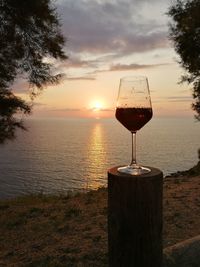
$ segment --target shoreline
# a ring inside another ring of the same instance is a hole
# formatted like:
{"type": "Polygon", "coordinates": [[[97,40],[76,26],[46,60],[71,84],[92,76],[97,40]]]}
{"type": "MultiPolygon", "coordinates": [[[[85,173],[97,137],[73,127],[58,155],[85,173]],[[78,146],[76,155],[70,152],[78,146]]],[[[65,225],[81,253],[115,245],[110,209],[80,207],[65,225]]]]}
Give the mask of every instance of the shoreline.
{"type": "MultiPolygon", "coordinates": [[[[76,188],[78,189],[71,189],[56,193],[44,193],[43,191],[36,193],[28,193],[20,195],[21,194],[8,197],[0,197],[0,201],[13,200],[20,198],[22,198],[30,195],[31,196],[39,196],[43,195],[48,196],[60,196],[75,195],[81,193],[89,193],[87,192],[98,190],[98,188],[94,189],[80,188],[76,188]]],[[[163,177],[164,181],[167,178],[174,178],[182,176],[186,176],[190,177],[191,176],[200,175],[200,161],[199,159],[198,163],[191,168],[187,170],[181,171],[177,171],[173,173],[170,173],[168,174],[163,177]]],[[[102,186],[104,189],[104,187],[106,188],[108,186],[102,186]]],[[[99,188],[101,188],[100,186],[99,188]]]]}
{"type": "Polygon", "coordinates": [[[196,165],[195,165],[191,168],[187,170],[174,172],[175,173],[170,173],[170,174],[165,176],[164,178],[177,177],[184,176],[188,176],[188,177],[192,176],[196,176],[200,175],[200,160],[199,160],[196,165]]]}

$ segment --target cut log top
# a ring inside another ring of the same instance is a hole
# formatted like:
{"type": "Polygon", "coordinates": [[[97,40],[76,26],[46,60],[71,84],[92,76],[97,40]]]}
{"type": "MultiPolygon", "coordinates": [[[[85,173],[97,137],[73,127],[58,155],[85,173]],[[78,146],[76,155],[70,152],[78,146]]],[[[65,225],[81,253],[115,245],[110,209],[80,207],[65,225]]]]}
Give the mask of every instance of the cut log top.
{"type": "Polygon", "coordinates": [[[122,166],[116,166],[118,167],[114,167],[108,170],[108,176],[111,177],[116,177],[127,179],[134,179],[138,180],[155,179],[159,179],[163,177],[163,174],[159,169],[147,166],[144,166],[151,169],[151,172],[150,172],[146,174],[139,175],[137,176],[128,174],[120,173],[117,170],[117,169],[122,166]]]}

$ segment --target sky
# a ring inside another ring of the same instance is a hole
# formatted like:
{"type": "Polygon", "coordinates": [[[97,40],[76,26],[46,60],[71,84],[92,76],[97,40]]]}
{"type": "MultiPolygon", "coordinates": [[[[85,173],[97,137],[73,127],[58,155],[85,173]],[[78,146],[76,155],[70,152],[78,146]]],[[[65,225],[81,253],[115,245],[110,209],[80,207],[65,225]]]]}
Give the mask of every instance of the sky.
{"type": "MultiPolygon", "coordinates": [[[[169,40],[169,18],[166,14],[171,2],[170,0],[57,0],[55,3],[62,26],[62,32],[67,40],[65,49],[68,59],[63,62],[58,62],[53,65],[64,74],[64,78],[58,86],[49,86],[35,101],[32,117],[55,117],[66,118],[70,117],[89,118],[106,118],[114,117],[116,101],[119,85],[120,77],[131,76],[136,76],[140,75],[148,77],[153,108],[154,117],[183,117],[194,116],[191,109],[192,97],[191,90],[187,84],[183,85],[178,84],[181,76],[184,72],[178,64],[178,55],[174,52],[173,45],[169,40]]],[[[15,86],[17,93],[23,97],[27,97],[24,88],[28,88],[26,84],[16,84],[15,86]]]]}

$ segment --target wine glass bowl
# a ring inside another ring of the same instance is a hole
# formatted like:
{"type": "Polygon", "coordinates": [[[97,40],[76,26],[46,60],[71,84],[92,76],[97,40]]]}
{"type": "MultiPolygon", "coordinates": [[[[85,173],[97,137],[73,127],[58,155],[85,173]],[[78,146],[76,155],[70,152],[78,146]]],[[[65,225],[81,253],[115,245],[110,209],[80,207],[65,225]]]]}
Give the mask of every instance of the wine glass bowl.
{"type": "Polygon", "coordinates": [[[136,132],[142,128],[152,117],[153,114],[149,89],[148,79],[143,76],[131,76],[129,77],[125,77],[120,79],[120,83],[117,101],[116,111],[115,115],[118,121],[126,128],[131,132],[132,136],[132,158],[131,163],[127,166],[122,167],[118,168],[119,172],[125,173],[133,175],[140,175],[152,171],[148,168],[138,165],[136,161],[136,132]]]}
{"type": "Polygon", "coordinates": [[[135,132],[141,129],[152,117],[152,109],[150,108],[141,108],[143,107],[135,108],[122,108],[120,107],[116,109],[116,117],[119,122],[130,131],[133,132],[135,132]]]}

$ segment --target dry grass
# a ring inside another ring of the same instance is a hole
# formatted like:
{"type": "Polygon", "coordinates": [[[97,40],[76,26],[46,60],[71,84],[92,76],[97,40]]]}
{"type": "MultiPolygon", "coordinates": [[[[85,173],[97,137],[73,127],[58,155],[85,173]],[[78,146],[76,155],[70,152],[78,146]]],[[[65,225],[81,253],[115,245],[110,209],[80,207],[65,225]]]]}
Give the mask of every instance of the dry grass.
{"type": "Polygon", "coordinates": [[[194,236],[200,234],[200,227],[199,229],[200,221],[200,176],[179,176],[177,177],[173,177],[165,178],[164,189],[164,245],[167,246],[171,245],[194,236]]]}
{"type": "MultiPolygon", "coordinates": [[[[22,197],[17,199],[0,202],[0,267],[17,267],[21,266],[34,267],[78,267],[107,266],[107,190],[103,188],[96,191],[92,191],[86,194],[82,193],[74,196],[32,196],[22,197]]],[[[200,176],[179,176],[165,178],[164,189],[164,246],[168,246],[177,242],[199,234],[200,216],[200,196],[199,192],[200,186],[200,176]]]]}

